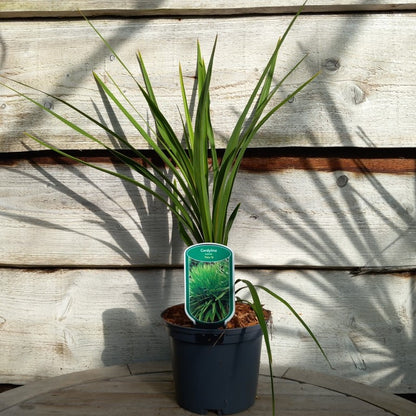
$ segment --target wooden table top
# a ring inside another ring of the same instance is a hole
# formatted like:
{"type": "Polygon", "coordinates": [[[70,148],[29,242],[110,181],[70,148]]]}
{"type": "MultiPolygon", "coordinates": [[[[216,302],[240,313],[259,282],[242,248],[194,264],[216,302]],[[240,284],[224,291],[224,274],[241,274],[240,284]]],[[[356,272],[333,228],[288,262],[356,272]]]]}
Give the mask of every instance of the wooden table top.
{"type": "MultiPolygon", "coordinates": [[[[108,367],[64,375],[35,382],[0,394],[0,416],[23,415],[35,416],[62,415],[88,416],[92,415],[149,416],[182,416],[194,414],[180,408],[175,402],[172,375],[169,363],[161,362],[145,363],[108,367]]],[[[296,368],[275,368],[275,386],[277,394],[277,408],[278,416],[302,416],[306,415],[323,416],[351,416],[362,415],[367,416],[382,415],[416,416],[416,404],[391,394],[341,378],[296,368]]],[[[239,414],[249,416],[271,415],[270,382],[267,372],[262,371],[259,380],[259,395],[253,407],[239,414]]]]}

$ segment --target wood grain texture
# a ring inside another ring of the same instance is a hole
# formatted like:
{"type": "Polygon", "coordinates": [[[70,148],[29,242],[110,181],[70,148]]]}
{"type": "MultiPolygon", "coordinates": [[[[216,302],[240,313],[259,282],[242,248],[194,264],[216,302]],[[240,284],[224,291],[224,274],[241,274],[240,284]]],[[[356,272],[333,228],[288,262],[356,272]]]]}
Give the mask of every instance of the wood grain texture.
{"type": "MultiPolygon", "coordinates": [[[[0,382],[24,383],[38,379],[98,367],[125,364],[130,362],[169,359],[168,337],[160,317],[161,311],[166,307],[182,301],[182,270],[48,270],[0,269],[0,320],[0,382]]],[[[335,370],[330,369],[309,336],[285,307],[264,294],[261,299],[273,313],[272,348],[276,364],[284,366],[294,365],[363,382],[393,392],[410,393],[415,391],[416,371],[413,352],[415,347],[413,314],[415,278],[392,274],[356,276],[340,271],[307,270],[303,271],[250,270],[238,269],[237,278],[249,278],[255,283],[261,283],[276,291],[293,305],[311,327],[327,352],[335,370]]],[[[262,361],[266,365],[267,359],[263,350],[262,361]]]]}
{"type": "Polygon", "coordinates": [[[67,388],[78,384],[85,383],[96,382],[105,379],[120,378],[130,376],[131,374],[127,365],[121,366],[102,367],[98,369],[94,369],[71,373],[66,375],[42,379],[37,381],[36,383],[30,383],[17,389],[8,392],[8,395],[0,395],[0,411],[4,411],[16,405],[21,407],[21,403],[34,398],[40,395],[46,394],[54,390],[67,388]]]}
{"type": "MultiPolygon", "coordinates": [[[[92,370],[30,384],[14,391],[0,396],[0,414],[5,415],[61,415],[80,414],[97,416],[107,414],[128,416],[137,414],[139,408],[141,415],[192,415],[175,404],[172,374],[170,369],[162,369],[158,361],[152,370],[152,363],[144,365],[145,370],[140,371],[140,365],[133,365],[137,371],[131,374],[119,375],[131,369],[131,365],[113,367],[100,370],[92,370]],[[58,384],[46,388],[47,384],[54,381],[58,384]],[[78,380],[74,381],[74,376],[78,376],[78,380]],[[97,378],[101,371],[101,377],[97,378]]],[[[392,415],[401,416],[414,416],[416,405],[398,397],[346,380],[327,376],[323,378],[332,383],[329,387],[321,388],[319,374],[290,367],[283,375],[274,378],[274,387],[277,392],[277,410],[281,416],[295,416],[309,414],[320,416],[335,414],[339,416],[363,415],[370,416],[392,415]],[[291,378],[296,374],[299,379],[291,378]],[[288,378],[285,373],[291,373],[288,378]],[[350,393],[355,390],[356,395],[350,393]]],[[[271,413],[270,383],[267,376],[260,374],[257,397],[253,406],[240,415],[262,415],[271,413]]]]}
{"type": "MultiPolygon", "coordinates": [[[[293,380],[326,388],[335,391],[344,393],[350,397],[357,398],[368,403],[375,404],[380,408],[398,415],[405,415],[412,416],[416,411],[416,404],[412,403],[394,395],[388,395],[378,389],[371,388],[360,383],[356,383],[349,380],[325,374],[306,371],[296,368],[289,368],[284,375],[284,379],[293,380]]],[[[357,414],[360,414],[357,408],[357,414]]],[[[365,415],[368,412],[364,411],[365,415]]]]}
{"type": "MultiPolygon", "coordinates": [[[[279,75],[303,56],[308,55],[302,66],[282,90],[280,98],[284,97],[298,85],[318,70],[323,70],[319,78],[264,126],[252,147],[309,146],[410,147],[414,145],[415,120],[414,99],[416,87],[412,74],[416,58],[416,15],[412,13],[377,13],[371,14],[303,15],[293,29],[280,55],[279,75]]],[[[135,53],[139,48],[146,62],[161,106],[176,131],[180,134],[181,124],[178,109],[181,100],[178,79],[178,63],[182,64],[189,95],[193,87],[195,70],[196,40],[200,40],[204,55],[208,56],[215,34],[219,35],[212,88],[212,118],[219,145],[223,145],[247,99],[279,36],[289,22],[290,16],[249,16],[251,17],[134,19],[95,20],[96,25],[134,72],[139,73],[135,53]]],[[[26,21],[22,24],[19,20],[3,21],[1,29],[1,74],[26,82],[70,101],[95,116],[99,115],[106,123],[123,132],[139,147],[147,147],[128,123],[121,118],[117,125],[101,101],[91,74],[94,69],[105,78],[108,70],[131,95],[146,119],[150,118],[136,92],[136,88],[120,68],[113,56],[84,21],[78,20],[26,21]]],[[[90,141],[77,137],[73,132],[1,86],[0,91],[0,152],[22,151],[39,148],[23,135],[24,130],[35,133],[63,148],[87,149],[95,147],[90,141]]],[[[66,115],[70,115],[58,102],[43,95],[35,95],[42,103],[66,115]]],[[[108,143],[108,138],[92,126],[87,129],[108,143]]]]}
{"type": "MultiPolygon", "coordinates": [[[[416,196],[414,172],[410,170],[415,161],[397,162],[404,169],[400,175],[377,170],[377,161],[330,159],[320,165],[322,169],[317,169],[319,160],[305,158],[295,163],[283,158],[281,170],[259,173],[243,171],[237,181],[231,204],[243,203],[230,239],[230,246],[235,250],[237,265],[255,266],[359,267],[414,268],[415,214],[414,209],[416,196]]],[[[46,164],[20,160],[10,165],[4,164],[0,169],[0,261],[3,266],[72,267],[131,267],[181,265],[183,247],[169,213],[159,202],[115,178],[81,165],[46,164]]],[[[128,174],[124,167],[105,163],[101,165],[128,174]]],[[[273,163],[278,166],[278,157],[273,163]]]]}
{"type": "MultiPolygon", "coordinates": [[[[0,86],[0,299],[0,382],[21,383],[85,369],[168,358],[168,340],[159,316],[164,307],[182,301],[182,270],[166,268],[182,264],[182,246],[169,214],[161,205],[135,189],[89,169],[59,160],[7,160],[6,153],[41,149],[23,135],[24,130],[34,133],[65,149],[95,149],[95,144],[80,138],[5,88],[0,86]]],[[[251,266],[253,270],[239,269],[239,277],[254,276],[255,281],[268,284],[291,302],[316,332],[336,370],[330,370],[308,336],[284,307],[270,302],[274,317],[273,353],[282,366],[299,365],[364,382],[393,392],[416,393],[415,332],[415,162],[410,156],[405,159],[305,158],[252,158],[246,161],[232,203],[244,201],[230,244],[235,251],[238,266],[251,266]]],[[[117,78],[146,118],[150,119],[127,76],[87,24],[76,16],[82,7],[129,66],[138,74],[135,51],[142,51],[161,104],[176,131],[180,132],[178,66],[181,61],[189,96],[194,85],[196,38],[201,42],[204,55],[208,56],[215,34],[219,35],[212,92],[212,116],[219,146],[223,146],[276,41],[283,32],[299,2],[254,0],[198,2],[187,0],[133,1],[7,1],[0,1],[0,74],[34,85],[71,102],[131,137],[137,147],[147,148],[126,121],[116,120],[100,97],[90,72],[96,71],[108,82],[106,71],[117,78]]],[[[411,1],[345,0],[341,2],[309,0],[307,11],[326,14],[306,14],[300,17],[280,55],[280,75],[305,54],[309,54],[300,70],[283,90],[280,99],[316,71],[323,71],[316,81],[266,125],[252,147],[275,149],[298,146],[322,149],[326,147],[414,148],[416,127],[414,70],[416,62],[416,3],[411,1]]],[[[56,100],[41,94],[31,94],[49,108],[69,114],[56,100]]],[[[93,127],[91,131],[107,143],[111,142],[93,127]]],[[[295,395],[287,403],[304,403],[295,395]]],[[[105,158],[98,162],[110,166],[105,158]]]]}
{"type": "MultiPolygon", "coordinates": [[[[192,15],[224,15],[228,14],[237,15],[259,13],[265,14],[294,12],[298,10],[303,1],[296,0],[273,1],[261,0],[238,0],[231,3],[225,0],[213,0],[208,3],[189,0],[176,1],[172,0],[108,0],[100,1],[96,0],[70,1],[65,2],[45,0],[30,1],[24,0],[3,0],[0,4],[0,18],[33,17],[64,17],[79,16],[78,9],[90,16],[108,15],[123,16],[154,16],[177,15],[181,16],[192,15]]],[[[336,3],[326,0],[309,0],[305,11],[316,12],[356,11],[404,10],[416,8],[415,2],[411,0],[346,0],[336,3]]]]}

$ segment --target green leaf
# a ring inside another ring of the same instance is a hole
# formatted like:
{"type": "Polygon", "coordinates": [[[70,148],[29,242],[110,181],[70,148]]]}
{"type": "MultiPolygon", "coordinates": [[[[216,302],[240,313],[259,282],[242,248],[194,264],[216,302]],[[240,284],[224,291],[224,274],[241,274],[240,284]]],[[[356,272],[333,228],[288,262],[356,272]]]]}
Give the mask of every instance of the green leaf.
{"type": "Polygon", "coordinates": [[[261,328],[265,341],[268,359],[272,401],[272,412],[273,416],[276,414],[275,397],[274,385],[273,366],[273,358],[271,348],[269,333],[266,320],[265,320],[263,312],[263,308],[255,285],[253,285],[250,281],[242,279],[238,279],[236,283],[242,282],[249,290],[253,301],[250,304],[255,312],[261,328]]]}
{"type": "Polygon", "coordinates": [[[261,289],[276,299],[287,307],[290,311],[297,319],[300,323],[306,330],[313,340],[332,369],[332,366],[327,356],[315,335],[309,327],[301,317],[291,305],[284,299],[276,293],[264,286],[260,285],[256,285],[257,288],[261,289]]]}
{"type": "Polygon", "coordinates": [[[187,148],[190,153],[190,157],[192,158],[192,151],[194,144],[194,134],[191,116],[190,115],[189,107],[186,95],[186,91],[185,90],[182,69],[180,65],[179,66],[179,75],[181,90],[183,105],[185,114],[186,126],[187,129],[185,130],[187,134],[186,135],[188,138],[187,148]]]}

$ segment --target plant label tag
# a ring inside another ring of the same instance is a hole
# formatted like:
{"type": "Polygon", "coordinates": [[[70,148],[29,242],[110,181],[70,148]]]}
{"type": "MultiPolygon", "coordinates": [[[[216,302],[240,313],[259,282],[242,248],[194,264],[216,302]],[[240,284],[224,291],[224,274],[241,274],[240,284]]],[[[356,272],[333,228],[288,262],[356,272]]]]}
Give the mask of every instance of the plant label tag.
{"type": "Polygon", "coordinates": [[[232,250],[224,245],[213,243],[201,243],[190,246],[186,249],[184,255],[185,303],[185,312],[194,324],[204,327],[219,327],[223,326],[233,317],[235,310],[234,265],[234,256],[232,250]]]}

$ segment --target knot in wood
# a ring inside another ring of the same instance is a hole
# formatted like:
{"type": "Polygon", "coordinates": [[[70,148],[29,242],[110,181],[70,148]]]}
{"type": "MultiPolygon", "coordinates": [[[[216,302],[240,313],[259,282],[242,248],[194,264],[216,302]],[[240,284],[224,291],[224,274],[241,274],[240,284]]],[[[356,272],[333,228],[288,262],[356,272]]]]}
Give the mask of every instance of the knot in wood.
{"type": "Polygon", "coordinates": [[[347,184],[349,179],[348,178],[346,175],[341,175],[336,179],[337,186],[341,188],[346,186],[347,184]]]}
{"type": "Polygon", "coordinates": [[[338,58],[327,58],[324,63],[324,67],[327,71],[331,72],[335,72],[339,70],[340,66],[340,62],[338,58]]]}

